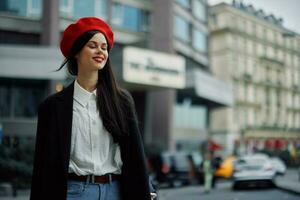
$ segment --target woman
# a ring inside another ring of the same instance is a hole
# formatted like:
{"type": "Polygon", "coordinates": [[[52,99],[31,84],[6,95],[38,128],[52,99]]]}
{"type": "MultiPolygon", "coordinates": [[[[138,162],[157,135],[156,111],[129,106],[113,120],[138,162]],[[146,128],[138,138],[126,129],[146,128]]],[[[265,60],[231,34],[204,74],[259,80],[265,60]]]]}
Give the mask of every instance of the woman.
{"type": "Polygon", "coordinates": [[[133,100],[129,93],[119,88],[116,83],[109,60],[109,53],[113,46],[113,33],[110,27],[101,19],[93,17],[86,17],[80,19],[66,28],[61,41],[60,48],[66,59],[59,70],[67,63],[69,73],[77,77],[75,81],[64,90],[47,98],[39,107],[35,157],[30,200],[65,200],[91,200],[95,199],[120,200],[131,200],[135,199],[144,200],[151,200],[150,191],[143,147],[138,127],[133,100]]]}

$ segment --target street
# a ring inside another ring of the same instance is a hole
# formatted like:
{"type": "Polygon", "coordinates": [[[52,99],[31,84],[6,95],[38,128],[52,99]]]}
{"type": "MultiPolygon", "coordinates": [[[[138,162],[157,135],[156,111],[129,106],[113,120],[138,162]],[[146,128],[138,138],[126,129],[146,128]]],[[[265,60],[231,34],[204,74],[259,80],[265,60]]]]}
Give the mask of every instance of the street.
{"type": "Polygon", "coordinates": [[[288,193],[275,188],[269,188],[259,189],[259,188],[248,190],[244,189],[242,190],[232,191],[230,182],[222,182],[217,184],[217,187],[207,194],[203,192],[203,187],[199,186],[194,186],[182,187],[174,189],[163,189],[159,190],[159,200],[197,200],[201,199],[206,200],[254,200],[252,199],[259,200],[299,200],[300,197],[294,194],[288,193]]]}
{"type": "MultiPolygon", "coordinates": [[[[216,188],[207,194],[203,192],[203,185],[196,185],[173,188],[166,188],[166,185],[164,188],[158,189],[159,200],[296,200],[300,199],[300,182],[298,181],[298,177],[297,170],[293,169],[288,169],[284,176],[279,176],[275,182],[278,188],[263,188],[246,189],[234,191],[231,189],[232,183],[228,180],[221,180],[217,181],[216,188]],[[297,193],[298,195],[294,194],[297,193]],[[293,193],[290,192],[293,191],[293,193]]],[[[18,190],[18,197],[6,196],[1,196],[0,192],[0,200],[28,200],[30,191],[28,190],[18,190]]]]}
{"type": "MultiPolygon", "coordinates": [[[[266,189],[261,189],[241,190],[235,191],[231,190],[231,184],[228,180],[227,182],[219,182],[214,190],[207,194],[203,192],[203,187],[198,185],[192,186],[174,188],[162,189],[158,191],[159,196],[159,200],[255,200],[298,200],[300,196],[274,188],[266,189]]],[[[29,191],[19,191],[19,195],[15,198],[11,197],[0,197],[1,200],[29,200],[29,191]]]]}

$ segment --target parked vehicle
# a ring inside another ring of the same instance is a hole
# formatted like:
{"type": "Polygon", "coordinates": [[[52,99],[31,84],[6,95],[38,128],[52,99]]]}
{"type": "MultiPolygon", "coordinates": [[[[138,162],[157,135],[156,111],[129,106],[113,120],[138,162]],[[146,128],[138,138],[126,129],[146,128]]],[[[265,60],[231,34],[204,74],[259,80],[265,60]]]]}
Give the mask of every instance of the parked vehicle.
{"type": "Polygon", "coordinates": [[[149,156],[148,160],[152,173],[152,175],[154,182],[157,182],[157,184],[165,183],[171,186],[173,185],[174,174],[173,174],[171,169],[172,167],[172,158],[173,154],[169,152],[163,152],[163,153],[156,155],[149,156]]]}
{"type": "Polygon", "coordinates": [[[200,153],[198,152],[194,152],[190,154],[189,157],[191,161],[192,167],[192,176],[190,178],[192,183],[203,184],[204,180],[203,180],[204,178],[203,171],[202,167],[203,159],[200,153]]]}
{"type": "Polygon", "coordinates": [[[186,153],[182,152],[177,152],[173,154],[172,173],[174,174],[173,185],[173,186],[186,185],[191,183],[192,175],[192,161],[190,155],[186,153]]]}
{"type": "Polygon", "coordinates": [[[286,171],[286,166],[285,164],[280,158],[276,157],[271,157],[270,160],[273,167],[275,168],[277,176],[278,175],[284,175],[286,171]]]}
{"type": "Polygon", "coordinates": [[[276,171],[271,162],[268,156],[261,154],[257,155],[253,155],[245,156],[241,157],[235,161],[235,166],[234,164],[235,170],[233,176],[233,189],[237,189],[241,186],[274,186],[274,180],[276,173],[276,171]]]}
{"type": "Polygon", "coordinates": [[[190,184],[194,183],[198,183],[203,175],[201,170],[202,156],[198,153],[191,153],[191,154],[183,152],[163,152],[162,154],[150,156],[148,160],[152,172],[152,176],[154,181],[161,185],[166,184],[171,187],[173,187],[190,184]]]}
{"type": "Polygon", "coordinates": [[[216,169],[215,176],[221,178],[231,178],[233,174],[234,170],[234,162],[236,159],[236,157],[232,156],[230,156],[223,160],[223,161],[218,169],[216,169]]]}

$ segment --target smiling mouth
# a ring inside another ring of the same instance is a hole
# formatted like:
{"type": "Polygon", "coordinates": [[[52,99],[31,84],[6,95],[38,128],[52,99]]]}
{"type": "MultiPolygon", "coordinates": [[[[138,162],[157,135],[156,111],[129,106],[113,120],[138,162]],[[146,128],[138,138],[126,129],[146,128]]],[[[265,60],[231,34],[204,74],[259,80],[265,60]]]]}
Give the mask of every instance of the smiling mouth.
{"type": "Polygon", "coordinates": [[[104,59],[99,57],[95,57],[93,58],[96,62],[100,63],[104,61],[104,59]]]}

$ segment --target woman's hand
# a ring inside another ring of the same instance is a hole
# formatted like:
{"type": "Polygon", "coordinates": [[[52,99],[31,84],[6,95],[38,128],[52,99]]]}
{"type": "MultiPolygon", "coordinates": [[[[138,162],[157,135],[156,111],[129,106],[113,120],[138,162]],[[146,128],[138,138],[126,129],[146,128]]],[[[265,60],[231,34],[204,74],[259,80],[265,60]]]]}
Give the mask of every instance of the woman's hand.
{"type": "Polygon", "coordinates": [[[151,197],[151,200],[154,200],[157,196],[157,194],[155,193],[150,193],[151,197]]]}

